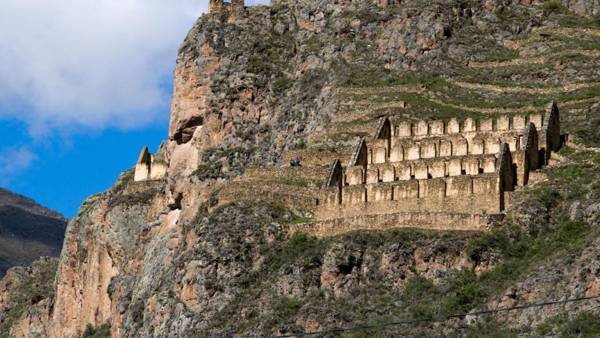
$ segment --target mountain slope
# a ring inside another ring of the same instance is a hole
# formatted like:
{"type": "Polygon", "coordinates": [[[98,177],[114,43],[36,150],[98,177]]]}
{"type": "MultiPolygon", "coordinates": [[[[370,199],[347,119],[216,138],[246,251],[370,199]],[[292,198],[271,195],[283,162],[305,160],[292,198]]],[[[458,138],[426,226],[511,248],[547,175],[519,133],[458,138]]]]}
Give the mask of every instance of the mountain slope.
{"type": "Polygon", "coordinates": [[[38,204],[32,200],[0,188],[0,276],[4,275],[7,269],[13,266],[26,266],[42,256],[59,256],[62,247],[67,221],[63,216],[38,204]]]}
{"type": "MultiPolygon", "coordinates": [[[[600,272],[598,268],[600,156],[597,129],[600,122],[599,57],[600,21],[589,13],[572,13],[559,2],[482,1],[409,1],[395,6],[379,7],[373,1],[279,0],[268,6],[253,7],[239,13],[202,15],[186,38],[178,55],[169,137],[160,155],[170,162],[167,179],[134,183],[132,171],[124,173],[112,188],[86,200],[68,228],[52,294],[44,299],[33,297],[25,303],[32,304],[12,326],[12,336],[21,337],[34,331],[50,337],[78,337],[85,331],[111,332],[113,337],[231,337],[257,337],[372,325],[355,331],[337,332],[332,336],[431,337],[464,336],[541,336],[598,335],[598,300],[520,310],[496,316],[455,316],[443,323],[432,320],[455,314],[595,295],[600,288],[600,272]],[[538,183],[517,191],[507,218],[497,229],[484,233],[405,230],[354,232],[326,239],[289,232],[314,220],[297,196],[318,186],[318,179],[331,158],[343,158],[362,136],[372,133],[382,115],[397,119],[486,117],[490,115],[537,112],[556,99],[569,142],[552,165],[536,173],[538,183]],[[287,159],[302,157],[305,171],[288,171],[287,159]],[[421,323],[397,327],[385,323],[418,319],[421,323]]],[[[564,2],[579,9],[595,8],[597,1],[564,2]]]]}

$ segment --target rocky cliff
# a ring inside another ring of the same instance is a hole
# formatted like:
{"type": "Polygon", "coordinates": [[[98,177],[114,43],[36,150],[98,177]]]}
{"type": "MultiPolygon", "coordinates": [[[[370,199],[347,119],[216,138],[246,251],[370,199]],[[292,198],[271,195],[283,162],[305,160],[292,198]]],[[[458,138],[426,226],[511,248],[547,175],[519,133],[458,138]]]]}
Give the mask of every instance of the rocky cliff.
{"type": "Polygon", "coordinates": [[[0,188],[0,277],[2,277],[10,267],[30,265],[35,260],[42,256],[59,256],[62,247],[67,220],[62,215],[41,206],[30,199],[0,188]]]}
{"type": "MultiPolygon", "coordinates": [[[[242,12],[202,15],[185,39],[177,59],[169,136],[160,154],[170,163],[166,180],[134,182],[131,170],[123,174],[112,189],[87,199],[69,225],[55,276],[35,285],[54,285],[44,297],[26,297],[27,306],[1,332],[13,336],[76,337],[110,332],[113,337],[238,337],[289,334],[368,325],[358,330],[330,333],[335,336],[398,336],[399,329],[405,336],[554,336],[598,333],[598,299],[485,316],[455,316],[444,322],[434,320],[456,314],[596,295],[600,287],[597,243],[600,239],[598,178],[600,171],[597,128],[600,122],[599,46],[600,32],[596,1],[527,3],[504,1],[413,1],[383,8],[368,1],[303,0],[274,2],[272,6],[251,7],[242,12]],[[491,232],[360,231],[329,238],[317,238],[288,232],[298,224],[311,223],[311,215],[299,204],[294,192],[313,187],[315,178],[280,174],[286,158],[299,157],[317,173],[330,156],[341,156],[361,137],[373,131],[381,115],[405,119],[458,117],[538,111],[553,99],[559,103],[569,143],[552,166],[537,173],[537,184],[517,192],[505,222],[491,232]],[[384,324],[405,320],[420,321],[400,328],[384,324]],[[278,188],[289,199],[264,198],[278,188]]],[[[33,267],[22,279],[10,274],[2,285],[27,285],[27,281],[42,275],[33,267]]],[[[0,305],[16,303],[0,289],[0,305]]]]}

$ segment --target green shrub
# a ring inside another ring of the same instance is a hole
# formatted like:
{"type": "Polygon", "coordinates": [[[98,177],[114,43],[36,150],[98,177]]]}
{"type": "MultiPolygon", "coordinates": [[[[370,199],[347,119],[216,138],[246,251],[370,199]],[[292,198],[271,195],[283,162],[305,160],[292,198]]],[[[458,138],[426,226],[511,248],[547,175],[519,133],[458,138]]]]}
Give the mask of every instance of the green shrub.
{"type": "Polygon", "coordinates": [[[408,310],[412,318],[416,320],[429,319],[430,319],[434,318],[436,314],[435,309],[428,305],[424,304],[415,304],[411,306],[409,306],[408,310]]]}
{"type": "Polygon", "coordinates": [[[307,145],[305,140],[303,139],[298,141],[292,146],[292,150],[303,150],[307,148],[307,145]]]}
{"type": "Polygon", "coordinates": [[[43,299],[52,299],[54,296],[54,286],[53,284],[58,266],[58,260],[54,259],[50,260],[42,260],[34,262],[32,265],[37,266],[34,270],[38,273],[26,277],[22,282],[11,287],[9,291],[9,295],[8,299],[4,300],[8,306],[7,310],[2,315],[2,319],[0,322],[0,337],[8,337],[12,325],[34,304],[43,299]]]}
{"type": "Polygon", "coordinates": [[[274,81],[272,86],[273,90],[276,94],[280,94],[291,87],[294,83],[294,79],[290,77],[286,76],[283,76],[278,78],[274,81]]]}
{"type": "Polygon", "coordinates": [[[586,223],[581,221],[569,221],[561,225],[560,225],[556,232],[554,240],[555,242],[564,243],[571,243],[587,235],[590,226],[586,223]]]}
{"type": "Polygon", "coordinates": [[[376,327],[372,328],[363,328],[352,331],[342,336],[342,337],[353,338],[365,338],[380,337],[384,335],[382,335],[383,329],[380,327],[376,327]]]}
{"type": "Polygon", "coordinates": [[[109,324],[104,324],[100,326],[96,327],[95,327],[90,324],[88,324],[85,331],[84,332],[81,337],[84,338],[110,338],[111,336],[111,328],[109,324]]]}
{"type": "Polygon", "coordinates": [[[467,245],[467,253],[472,260],[476,262],[481,261],[483,253],[495,249],[503,252],[507,249],[510,240],[508,236],[502,231],[496,230],[484,234],[471,240],[467,245]]]}
{"type": "Polygon", "coordinates": [[[287,322],[296,315],[302,306],[302,302],[296,299],[280,296],[273,296],[272,307],[272,313],[270,317],[266,321],[266,326],[271,327],[279,326],[287,322]]]}
{"type": "Polygon", "coordinates": [[[600,336],[600,315],[595,313],[587,312],[582,312],[573,319],[565,324],[561,331],[561,336],[564,337],[591,338],[600,336]]]}
{"type": "Polygon", "coordinates": [[[554,204],[556,200],[559,196],[558,192],[557,192],[548,186],[545,185],[533,190],[533,196],[544,208],[548,209],[554,204]]]}
{"type": "Polygon", "coordinates": [[[486,297],[485,293],[478,282],[476,276],[471,271],[463,270],[456,277],[452,282],[451,290],[454,290],[444,301],[442,309],[443,313],[448,314],[464,313],[467,312],[482,301],[486,297]]]}
{"type": "Polygon", "coordinates": [[[549,1],[544,1],[540,6],[544,13],[544,15],[558,14],[567,12],[567,8],[563,5],[561,1],[555,0],[547,0],[549,1]]]}
{"type": "Polygon", "coordinates": [[[598,153],[593,153],[591,157],[591,161],[596,168],[600,168],[600,154],[598,153]]]}
{"type": "Polygon", "coordinates": [[[307,254],[313,252],[318,252],[322,247],[322,241],[315,237],[301,233],[297,233],[291,236],[291,237],[283,248],[283,252],[287,257],[292,258],[298,257],[304,254],[307,254]]]}
{"type": "Polygon", "coordinates": [[[544,322],[540,324],[535,328],[535,332],[540,336],[544,336],[552,332],[555,327],[562,325],[566,322],[566,317],[563,313],[558,315],[554,316],[545,320],[544,322]]]}
{"type": "Polygon", "coordinates": [[[405,285],[404,290],[402,297],[403,301],[411,303],[418,302],[425,297],[430,294],[435,290],[435,286],[432,281],[420,275],[416,275],[408,280],[407,284],[405,285]]]}
{"type": "Polygon", "coordinates": [[[499,338],[520,337],[516,332],[494,319],[483,322],[479,322],[467,328],[465,337],[470,338],[479,338],[483,337],[488,338],[499,338]]]}

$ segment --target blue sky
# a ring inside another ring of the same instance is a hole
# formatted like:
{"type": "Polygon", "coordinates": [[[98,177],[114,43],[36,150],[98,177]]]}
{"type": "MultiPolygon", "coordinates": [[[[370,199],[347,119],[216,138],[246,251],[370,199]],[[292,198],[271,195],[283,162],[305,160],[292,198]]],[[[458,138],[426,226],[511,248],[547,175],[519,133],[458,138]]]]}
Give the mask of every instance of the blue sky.
{"type": "MultiPolygon", "coordinates": [[[[82,201],[91,194],[105,190],[112,185],[120,173],[133,166],[141,147],[147,144],[153,150],[167,137],[170,97],[172,89],[172,74],[178,47],[198,16],[206,9],[208,0],[56,0],[49,2],[34,0],[3,0],[0,15],[0,122],[0,186],[27,196],[70,217],[74,216],[82,201]]],[[[269,1],[247,1],[248,6],[269,1]]]]}

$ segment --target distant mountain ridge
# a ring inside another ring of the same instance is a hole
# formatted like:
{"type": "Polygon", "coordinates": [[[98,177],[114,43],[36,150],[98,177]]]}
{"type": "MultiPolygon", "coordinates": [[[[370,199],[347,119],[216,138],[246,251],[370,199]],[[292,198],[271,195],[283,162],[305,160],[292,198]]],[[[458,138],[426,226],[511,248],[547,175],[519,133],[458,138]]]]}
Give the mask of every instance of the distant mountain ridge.
{"type": "Polygon", "coordinates": [[[4,276],[6,272],[10,267],[30,264],[41,256],[58,256],[61,250],[65,231],[68,220],[64,216],[57,212],[42,206],[33,200],[24,196],[16,194],[0,187],[0,276],[4,276]]]}

